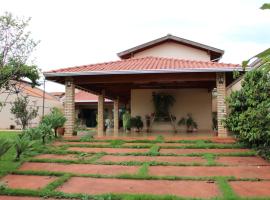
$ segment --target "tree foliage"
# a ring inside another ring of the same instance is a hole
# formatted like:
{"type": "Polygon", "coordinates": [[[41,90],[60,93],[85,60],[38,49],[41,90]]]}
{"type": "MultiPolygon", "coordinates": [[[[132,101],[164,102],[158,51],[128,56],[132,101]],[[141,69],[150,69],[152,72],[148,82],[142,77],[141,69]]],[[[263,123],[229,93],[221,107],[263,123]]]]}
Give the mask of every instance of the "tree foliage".
{"type": "Polygon", "coordinates": [[[15,17],[10,13],[6,13],[2,16],[0,16],[0,75],[0,92],[7,90],[11,91],[11,89],[16,86],[10,80],[16,81],[20,80],[24,78],[28,78],[31,82],[32,86],[38,85],[39,73],[38,68],[34,65],[28,65],[29,61],[29,57],[34,50],[38,43],[31,38],[31,32],[27,31],[30,19],[22,19],[15,17]]]}
{"type": "Polygon", "coordinates": [[[225,121],[226,127],[231,131],[235,133],[239,138],[242,141],[253,146],[260,146],[262,145],[270,147],[270,75],[268,70],[265,70],[268,68],[259,68],[246,73],[243,81],[241,90],[232,92],[230,96],[227,100],[230,111],[230,113],[225,121]]]}
{"type": "Polygon", "coordinates": [[[269,9],[270,9],[270,3],[264,3],[261,7],[262,10],[269,9]]]}
{"type": "Polygon", "coordinates": [[[25,97],[17,97],[13,104],[11,108],[11,113],[15,116],[17,124],[22,126],[22,129],[25,129],[29,124],[31,120],[37,117],[38,113],[38,108],[34,108],[31,106],[29,106],[29,99],[26,95],[25,97]]]}

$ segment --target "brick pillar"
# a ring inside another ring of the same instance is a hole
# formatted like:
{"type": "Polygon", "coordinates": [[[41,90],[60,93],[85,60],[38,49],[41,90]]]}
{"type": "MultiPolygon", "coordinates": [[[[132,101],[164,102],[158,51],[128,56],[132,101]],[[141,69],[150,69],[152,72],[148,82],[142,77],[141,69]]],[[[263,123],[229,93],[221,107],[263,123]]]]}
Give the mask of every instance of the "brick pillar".
{"type": "Polygon", "coordinates": [[[117,136],[118,135],[119,125],[119,100],[118,98],[114,100],[114,136],[117,136]]]}
{"type": "Polygon", "coordinates": [[[226,74],[223,72],[219,72],[221,73],[216,73],[216,79],[217,97],[217,109],[218,133],[218,137],[227,137],[227,129],[224,127],[222,122],[225,118],[227,113],[226,108],[225,97],[226,99],[226,74]]]}
{"type": "Polygon", "coordinates": [[[67,120],[65,124],[65,135],[71,136],[73,134],[75,121],[75,102],[74,104],[75,87],[72,78],[66,78],[65,83],[65,95],[64,112],[65,116],[67,120]]]}
{"type": "Polygon", "coordinates": [[[98,117],[97,122],[98,126],[97,128],[98,136],[101,137],[99,136],[104,136],[104,92],[101,92],[103,93],[99,95],[98,98],[98,115],[97,119],[98,117]]]}

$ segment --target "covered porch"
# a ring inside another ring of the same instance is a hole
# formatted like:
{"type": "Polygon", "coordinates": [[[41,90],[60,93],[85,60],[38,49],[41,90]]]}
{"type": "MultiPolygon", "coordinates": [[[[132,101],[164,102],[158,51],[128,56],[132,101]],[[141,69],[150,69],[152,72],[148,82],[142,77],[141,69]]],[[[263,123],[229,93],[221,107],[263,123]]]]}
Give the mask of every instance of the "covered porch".
{"type": "MultiPolygon", "coordinates": [[[[65,135],[72,135],[74,130],[75,116],[74,93],[75,87],[92,93],[98,95],[97,132],[97,137],[102,137],[106,135],[104,131],[104,99],[107,98],[113,100],[113,131],[106,134],[112,136],[126,135],[119,128],[119,110],[120,106],[130,110],[132,116],[141,116],[145,124],[144,116],[154,113],[153,103],[151,99],[153,92],[161,92],[170,94],[175,97],[175,105],[170,109],[170,113],[174,115],[177,121],[188,113],[192,114],[198,124],[198,133],[205,134],[213,134],[212,127],[212,92],[215,87],[217,98],[217,131],[219,137],[226,137],[228,133],[222,122],[226,115],[227,111],[225,102],[226,94],[226,86],[230,84],[233,80],[233,70],[242,71],[241,67],[237,65],[218,63],[214,62],[188,61],[177,59],[145,58],[139,59],[130,59],[107,63],[56,70],[45,73],[46,79],[65,84],[66,95],[65,102],[65,115],[67,119],[65,126],[65,135]]],[[[156,132],[159,134],[171,134],[167,124],[153,123],[150,135],[156,132]]],[[[181,134],[186,132],[177,126],[177,132],[181,134]]],[[[147,135],[145,127],[142,134],[147,135]]]]}

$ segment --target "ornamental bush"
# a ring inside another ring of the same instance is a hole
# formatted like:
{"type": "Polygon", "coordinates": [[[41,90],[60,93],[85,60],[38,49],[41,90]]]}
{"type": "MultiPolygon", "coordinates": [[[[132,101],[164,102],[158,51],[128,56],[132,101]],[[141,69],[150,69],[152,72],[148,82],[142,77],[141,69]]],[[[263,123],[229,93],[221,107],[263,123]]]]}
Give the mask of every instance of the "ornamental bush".
{"type": "Polygon", "coordinates": [[[225,121],[225,126],[237,136],[239,140],[251,146],[255,147],[259,147],[270,148],[270,77],[269,70],[261,69],[255,69],[245,74],[244,77],[241,90],[232,92],[227,100],[230,113],[227,117],[225,121]]]}

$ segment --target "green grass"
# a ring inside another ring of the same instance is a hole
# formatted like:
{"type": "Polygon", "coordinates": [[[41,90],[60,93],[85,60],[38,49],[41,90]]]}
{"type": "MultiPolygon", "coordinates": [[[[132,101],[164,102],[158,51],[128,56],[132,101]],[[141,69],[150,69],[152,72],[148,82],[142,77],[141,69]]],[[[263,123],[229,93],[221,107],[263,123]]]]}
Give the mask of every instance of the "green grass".
{"type": "MultiPolygon", "coordinates": [[[[148,173],[149,166],[169,166],[198,166],[202,164],[196,163],[184,163],[152,162],[139,162],[135,161],[127,162],[99,162],[98,160],[104,155],[111,155],[156,156],[200,156],[207,160],[207,164],[203,164],[209,166],[221,166],[215,162],[216,156],[252,156],[257,155],[255,151],[232,153],[213,154],[211,153],[196,153],[180,155],[176,154],[161,154],[159,151],[160,148],[157,143],[185,143],[189,145],[177,147],[176,148],[228,148],[241,148],[244,146],[237,144],[216,144],[206,140],[195,140],[191,141],[187,140],[171,141],[167,141],[165,142],[163,136],[157,136],[156,140],[136,140],[127,142],[122,140],[103,140],[109,143],[106,145],[95,145],[94,142],[103,142],[92,139],[88,140],[94,143],[90,144],[64,145],[62,147],[46,146],[40,146],[36,151],[24,156],[21,162],[15,162],[15,149],[13,148],[8,151],[0,160],[0,177],[8,173],[26,175],[54,176],[58,178],[46,186],[38,190],[17,189],[5,188],[0,188],[0,194],[19,196],[34,196],[45,197],[74,199],[119,200],[182,200],[184,199],[191,200],[192,198],[177,197],[172,195],[160,195],[138,194],[110,194],[96,195],[74,194],[68,194],[61,192],[55,190],[67,181],[72,177],[112,178],[121,179],[152,180],[169,180],[174,181],[178,180],[203,181],[212,181],[217,184],[222,195],[211,199],[212,200],[245,200],[237,196],[230,186],[229,181],[235,181],[239,180],[244,181],[260,181],[260,179],[249,179],[251,178],[240,179],[233,177],[196,177],[196,173],[191,177],[167,176],[153,176],[148,173]],[[133,174],[106,175],[100,174],[80,174],[80,172],[73,173],[44,171],[16,171],[17,167],[24,161],[41,162],[53,162],[69,164],[78,163],[116,165],[139,166],[137,173],[133,174]],[[122,147],[126,143],[145,143],[145,145],[135,145],[127,148],[149,148],[149,151],[145,153],[118,153],[114,154],[104,153],[84,153],[77,151],[70,151],[66,149],[71,146],[92,147],[107,147],[118,148],[122,147]],[[78,160],[44,159],[28,158],[38,153],[37,152],[41,153],[62,154],[75,154],[78,160]]],[[[2,137],[12,139],[19,133],[8,132],[0,132],[0,138],[2,137]]],[[[251,200],[261,200],[268,199],[270,198],[248,198],[251,200]]],[[[175,148],[170,146],[167,148],[175,148]]]]}
{"type": "MultiPolygon", "coordinates": [[[[20,166],[21,162],[22,161],[14,161],[16,153],[15,148],[13,147],[10,148],[7,153],[0,158],[0,177],[14,170],[19,166],[20,166]]],[[[14,139],[16,136],[16,135],[20,133],[19,131],[0,131],[0,138],[4,138],[10,140],[14,139]]]]}

